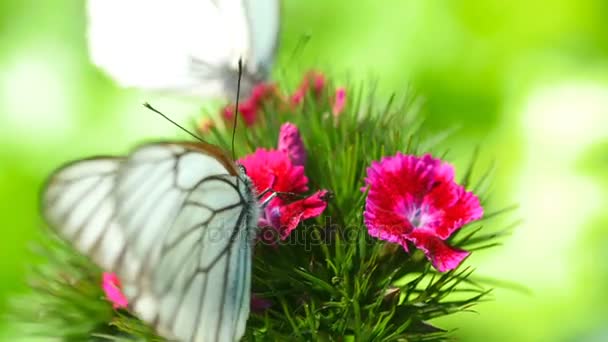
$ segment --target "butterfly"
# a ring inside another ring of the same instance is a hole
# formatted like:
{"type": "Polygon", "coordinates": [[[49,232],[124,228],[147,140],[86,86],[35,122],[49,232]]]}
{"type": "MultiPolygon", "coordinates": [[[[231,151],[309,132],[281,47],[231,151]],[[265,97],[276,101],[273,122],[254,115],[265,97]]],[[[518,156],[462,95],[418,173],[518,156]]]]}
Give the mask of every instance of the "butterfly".
{"type": "MultiPolygon", "coordinates": [[[[62,237],[104,269],[119,274],[131,310],[164,337],[181,341],[237,341],[244,335],[250,304],[252,247],[261,207],[252,184],[245,171],[219,147],[202,142],[167,142],[144,144],[123,157],[103,156],[79,160],[61,167],[49,178],[42,193],[42,212],[49,225],[62,237]]],[[[152,90],[166,90],[208,97],[217,96],[229,97],[240,91],[246,92],[256,83],[266,78],[273,62],[279,24],[279,0],[88,0],[89,48],[93,62],[123,85],[152,90]]]]}
{"type": "Polygon", "coordinates": [[[244,333],[250,305],[252,245],[255,236],[260,207],[251,182],[242,168],[238,166],[219,148],[211,144],[184,142],[164,142],[147,144],[137,148],[125,157],[96,157],[69,163],[54,173],[44,188],[42,202],[43,215],[54,230],[102,268],[116,272],[120,278],[131,309],[138,317],[152,326],[163,336],[181,341],[232,341],[240,339],[244,333]]]}
{"type": "Polygon", "coordinates": [[[280,6],[278,0],[88,0],[87,6],[88,18],[88,46],[92,62],[123,86],[149,90],[162,91],[209,98],[213,97],[234,99],[237,81],[235,77],[239,58],[243,60],[244,72],[240,91],[248,95],[254,85],[266,79],[274,60],[278,39],[280,6]]]}

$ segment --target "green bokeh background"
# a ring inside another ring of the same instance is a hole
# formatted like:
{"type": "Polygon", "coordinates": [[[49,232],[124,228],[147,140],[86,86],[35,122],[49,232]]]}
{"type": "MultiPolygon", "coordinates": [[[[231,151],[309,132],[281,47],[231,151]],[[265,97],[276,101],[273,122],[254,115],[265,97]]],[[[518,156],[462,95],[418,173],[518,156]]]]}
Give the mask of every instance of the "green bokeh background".
{"type": "MultiPolygon", "coordinates": [[[[475,146],[481,146],[481,167],[495,162],[494,202],[498,205],[521,204],[516,216],[525,220],[502,247],[477,253],[467,261],[481,275],[518,282],[531,290],[530,295],[506,289],[496,289],[493,301],[475,307],[476,313],[463,313],[434,322],[454,330],[454,335],[462,341],[608,341],[608,214],[603,210],[608,203],[608,47],[607,2],[602,0],[488,0],[484,1],[408,0],[308,1],[284,0],[278,74],[315,66],[345,79],[379,80],[380,97],[412,88],[423,97],[430,129],[460,128],[445,144],[458,167],[468,161],[475,146]],[[311,38],[304,48],[293,53],[298,41],[308,34],[311,38]]],[[[141,107],[141,101],[151,101],[185,123],[198,113],[198,103],[118,88],[110,79],[90,65],[86,51],[84,3],[80,0],[3,0],[0,4],[0,212],[2,227],[0,242],[0,315],[6,312],[11,297],[25,290],[23,279],[29,263],[28,248],[42,222],[37,209],[39,188],[50,171],[67,160],[100,153],[121,153],[142,139],[174,138],[179,132],[141,107]]],[[[0,340],[6,340],[12,326],[0,319],[0,340]]]]}

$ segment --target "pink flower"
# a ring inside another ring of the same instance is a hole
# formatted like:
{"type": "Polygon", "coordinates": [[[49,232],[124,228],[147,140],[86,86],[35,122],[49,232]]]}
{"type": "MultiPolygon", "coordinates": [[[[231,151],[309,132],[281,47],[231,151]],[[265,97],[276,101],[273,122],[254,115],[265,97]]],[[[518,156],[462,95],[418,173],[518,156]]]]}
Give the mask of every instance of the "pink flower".
{"type": "Polygon", "coordinates": [[[117,276],[113,273],[104,272],[102,276],[102,288],[105,294],[107,299],[112,303],[114,309],[125,308],[128,306],[128,301],[124,295],[121,290],[121,285],[120,281],[117,276]]]}
{"type": "Polygon", "coordinates": [[[305,148],[298,129],[294,124],[290,123],[286,123],[281,126],[279,136],[278,149],[287,153],[289,156],[293,164],[297,166],[301,165],[302,166],[305,164],[307,156],[305,148]]]}
{"type": "Polygon", "coordinates": [[[250,302],[251,311],[255,312],[256,313],[262,313],[268,309],[272,306],[272,302],[270,300],[263,298],[259,296],[252,292],[250,302]]]}
{"type": "MultiPolygon", "coordinates": [[[[302,193],[308,190],[308,179],[304,173],[304,166],[295,166],[290,159],[288,154],[283,151],[271,149],[258,148],[255,152],[240,159],[239,163],[245,167],[247,171],[247,175],[250,177],[254,184],[258,193],[271,189],[274,191],[296,193],[302,193]]],[[[267,193],[260,201],[263,201],[272,194],[267,193]]]]}
{"type": "Polygon", "coordinates": [[[467,223],[480,219],[483,215],[483,210],[477,197],[472,193],[467,191],[454,181],[454,168],[449,164],[428,155],[420,157],[398,153],[396,156],[386,157],[379,162],[374,162],[367,170],[366,184],[369,191],[365,206],[364,219],[370,235],[386,241],[400,244],[408,252],[408,241],[423,251],[436,269],[442,272],[456,268],[469,254],[469,252],[451,247],[445,241],[457,230],[467,223]]]}
{"type": "MultiPolygon", "coordinates": [[[[238,109],[244,122],[246,126],[252,126],[256,122],[258,109],[257,105],[251,101],[245,101],[240,103],[238,109]]],[[[234,118],[235,105],[227,105],[222,111],[223,118],[229,122],[233,122],[234,118]]]]}
{"type": "Polygon", "coordinates": [[[320,96],[326,82],[325,76],[321,73],[313,70],[306,73],[302,81],[296,91],[292,94],[291,99],[292,104],[297,105],[301,103],[304,99],[308,91],[312,90],[316,96],[320,96]]]}
{"type": "Polygon", "coordinates": [[[262,101],[266,100],[270,97],[275,94],[276,90],[276,85],[272,84],[264,83],[260,83],[256,85],[252,89],[249,100],[260,105],[262,101]]]}
{"type": "Polygon", "coordinates": [[[320,95],[326,83],[326,81],[325,77],[322,73],[314,71],[309,74],[310,79],[311,77],[312,79],[313,87],[313,91],[316,95],[320,95]]]}
{"type": "MultiPolygon", "coordinates": [[[[308,190],[308,180],[304,173],[304,167],[300,165],[294,165],[286,152],[275,150],[257,149],[254,153],[240,159],[239,163],[245,167],[258,193],[270,189],[274,192],[300,194],[308,190]]],[[[321,215],[327,204],[324,198],[326,191],[319,191],[311,196],[291,202],[286,202],[283,196],[278,196],[267,203],[259,223],[260,227],[272,227],[279,233],[279,237],[283,240],[295,229],[301,220],[315,217],[321,215]]],[[[272,193],[267,193],[259,202],[264,202],[272,193]]]]}
{"type": "MultiPolygon", "coordinates": [[[[296,126],[292,124],[285,124],[279,144],[284,146],[283,150],[266,149],[260,148],[253,153],[240,159],[239,163],[244,166],[258,193],[272,190],[261,198],[259,202],[264,202],[274,191],[280,194],[267,203],[259,223],[260,227],[271,227],[278,233],[281,240],[286,239],[302,220],[317,217],[324,211],[327,205],[325,198],[327,191],[323,190],[317,192],[310,196],[292,201],[289,194],[301,195],[308,190],[308,179],[305,175],[302,157],[306,153],[299,137],[296,126]],[[287,143],[287,135],[291,136],[291,143],[287,143]]],[[[265,236],[263,231],[261,237],[265,236]]]]}
{"type": "Polygon", "coordinates": [[[345,106],[346,102],[346,92],[345,88],[341,87],[337,88],[335,93],[334,100],[332,108],[332,112],[334,116],[338,116],[343,110],[345,106]]]}
{"type": "MultiPolygon", "coordinates": [[[[262,107],[265,101],[278,94],[277,93],[277,89],[274,84],[260,83],[254,86],[249,97],[239,103],[238,110],[247,126],[251,126],[258,121],[259,111],[262,107]]],[[[225,120],[231,122],[234,118],[235,105],[231,104],[232,105],[225,106],[222,111],[222,115],[225,120]]]]}

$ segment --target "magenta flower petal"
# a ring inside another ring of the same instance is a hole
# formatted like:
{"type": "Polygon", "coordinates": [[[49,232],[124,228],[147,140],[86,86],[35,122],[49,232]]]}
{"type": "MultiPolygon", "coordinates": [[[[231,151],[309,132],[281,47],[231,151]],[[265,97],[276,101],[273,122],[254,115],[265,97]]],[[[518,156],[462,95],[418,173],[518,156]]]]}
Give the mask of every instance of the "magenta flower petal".
{"type": "Polygon", "coordinates": [[[326,82],[325,76],[321,73],[313,70],[308,72],[304,75],[303,79],[296,91],[291,95],[290,100],[293,105],[299,105],[304,99],[307,93],[312,90],[315,96],[319,97],[321,94],[325,86],[326,82]]]}
{"type": "Polygon", "coordinates": [[[306,90],[304,89],[298,89],[291,95],[290,99],[292,104],[297,105],[299,105],[303,100],[306,94],[306,90]]]}
{"type": "Polygon", "coordinates": [[[122,308],[126,308],[128,305],[128,300],[124,295],[121,290],[121,285],[120,281],[117,276],[113,273],[104,272],[102,276],[102,288],[107,298],[112,304],[114,309],[122,308]]]}
{"type": "Polygon", "coordinates": [[[293,164],[297,166],[302,166],[305,164],[307,157],[306,151],[298,129],[294,124],[290,123],[286,123],[281,126],[279,135],[278,150],[286,152],[289,156],[293,164]]]}
{"type": "Polygon", "coordinates": [[[221,113],[222,118],[227,122],[232,122],[234,119],[234,113],[235,109],[234,105],[227,105],[222,108],[221,113]]]}
{"type": "Polygon", "coordinates": [[[423,232],[413,232],[410,237],[411,241],[421,250],[425,253],[426,257],[431,261],[433,265],[438,271],[443,272],[451,270],[457,267],[457,266],[471,253],[463,250],[451,247],[440,238],[432,234],[423,232]]]}
{"type": "MultiPolygon", "coordinates": [[[[258,106],[255,102],[250,100],[247,100],[239,103],[238,109],[242,119],[246,126],[251,126],[256,123],[258,111],[258,106]]],[[[222,116],[224,120],[230,123],[234,120],[235,105],[228,105],[223,108],[222,112],[222,116]]]]}
{"type": "Polygon", "coordinates": [[[334,100],[332,108],[332,112],[334,116],[339,116],[337,115],[341,114],[344,109],[346,102],[346,92],[345,88],[341,87],[337,89],[336,90],[334,100]]]}
{"type": "Polygon", "coordinates": [[[279,202],[273,203],[266,208],[265,213],[266,223],[278,233],[281,240],[285,240],[289,235],[299,224],[303,220],[320,216],[327,206],[326,200],[324,199],[327,194],[327,190],[322,190],[304,199],[294,201],[287,204],[283,204],[279,202]]]}
{"type": "MultiPolygon", "coordinates": [[[[258,120],[260,110],[265,102],[271,97],[276,94],[276,87],[274,84],[260,83],[254,86],[249,97],[239,102],[238,110],[244,122],[248,127],[254,125],[258,120]]],[[[232,104],[224,107],[221,112],[223,119],[229,122],[234,120],[235,105],[232,104]]]]}
{"type": "Polygon", "coordinates": [[[264,83],[257,83],[253,88],[249,100],[258,105],[262,104],[262,102],[266,100],[270,97],[275,94],[276,90],[276,85],[272,84],[264,83]]]}
{"type": "Polygon", "coordinates": [[[302,208],[302,219],[307,219],[314,218],[320,216],[327,206],[327,200],[328,190],[321,190],[316,192],[312,195],[302,200],[291,203],[286,206],[288,207],[292,207],[288,209],[293,211],[293,208],[302,208]],[[297,205],[294,203],[298,203],[297,205]]]}
{"type": "Polygon", "coordinates": [[[255,312],[256,313],[262,313],[271,307],[273,304],[270,300],[260,297],[252,292],[250,302],[251,311],[255,312]]]}
{"type": "Polygon", "coordinates": [[[281,240],[285,240],[294,229],[298,226],[301,221],[320,216],[327,206],[327,201],[324,199],[327,193],[327,190],[322,190],[304,199],[298,200],[285,205],[281,205],[270,209],[270,221],[273,227],[279,231],[281,240]]]}
{"type": "Polygon", "coordinates": [[[464,225],[482,217],[483,210],[477,197],[454,182],[454,170],[451,165],[429,155],[420,157],[400,154],[390,157],[386,157],[378,162],[373,162],[367,171],[365,190],[369,189],[364,212],[364,220],[370,235],[389,242],[401,244],[407,252],[407,242],[411,241],[418,248],[424,251],[427,257],[439,271],[454,269],[469,253],[452,248],[443,242],[464,225]]]}
{"type": "MultiPolygon", "coordinates": [[[[284,192],[301,193],[308,190],[308,179],[304,173],[304,167],[293,164],[288,154],[282,151],[263,149],[257,149],[255,152],[240,159],[238,162],[246,168],[247,174],[252,181],[258,193],[271,189],[277,192],[284,192]]],[[[264,198],[271,195],[269,193],[264,198]]]]}
{"type": "Polygon", "coordinates": [[[447,239],[455,231],[464,225],[479,219],[483,217],[483,209],[480,204],[479,199],[471,192],[467,192],[462,186],[452,183],[444,183],[437,187],[426,196],[423,201],[423,205],[432,208],[441,208],[442,212],[441,216],[437,217],[437,223],[435,226],[436,233],[443,239],[447,239]]]}
{"type": "Polygon", "coordinates": [[[320,72],[314,71],[313,71],[309,73],[309,77],[312,78],[313,85],[313,89],[314,93],[318,96],[320,95],[326,83],[326,79],[324,74],[320,72]]]}

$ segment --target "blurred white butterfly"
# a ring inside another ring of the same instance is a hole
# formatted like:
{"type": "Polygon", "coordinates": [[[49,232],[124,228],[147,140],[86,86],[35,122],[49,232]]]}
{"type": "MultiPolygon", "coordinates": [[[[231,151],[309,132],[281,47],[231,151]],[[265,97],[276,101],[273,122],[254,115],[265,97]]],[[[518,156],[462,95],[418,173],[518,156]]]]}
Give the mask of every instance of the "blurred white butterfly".
{"type": "Polygon", "coordinates": [[[152,90],[158,90],[205,97],[227,97],[233,100],[236,89],[237,62],[241,57],[245,66],[241,87],[243,93],[248,94],[253,85],[266,79],[274,59],[279,27],[279,0],[88,0],[88,39],[90,55],[94,63],[123,86],[152,90]]]}
{"type": "Polygon", "coordinates": [[[235,341],[243,337],[250,308],[252,244],[258,219],[259,206],[250,180],[220,148],[204,143],[172,143],[148,144],[136,149],[126,157],[99,157],[73,162],[58,170],[49,180],[43,192],[42,204],[44,216],[55,231],[103,268],[117,273],[123,284],[130,308],[140,318],[154,327],[162,336],[181,341],[235,341]]]}

